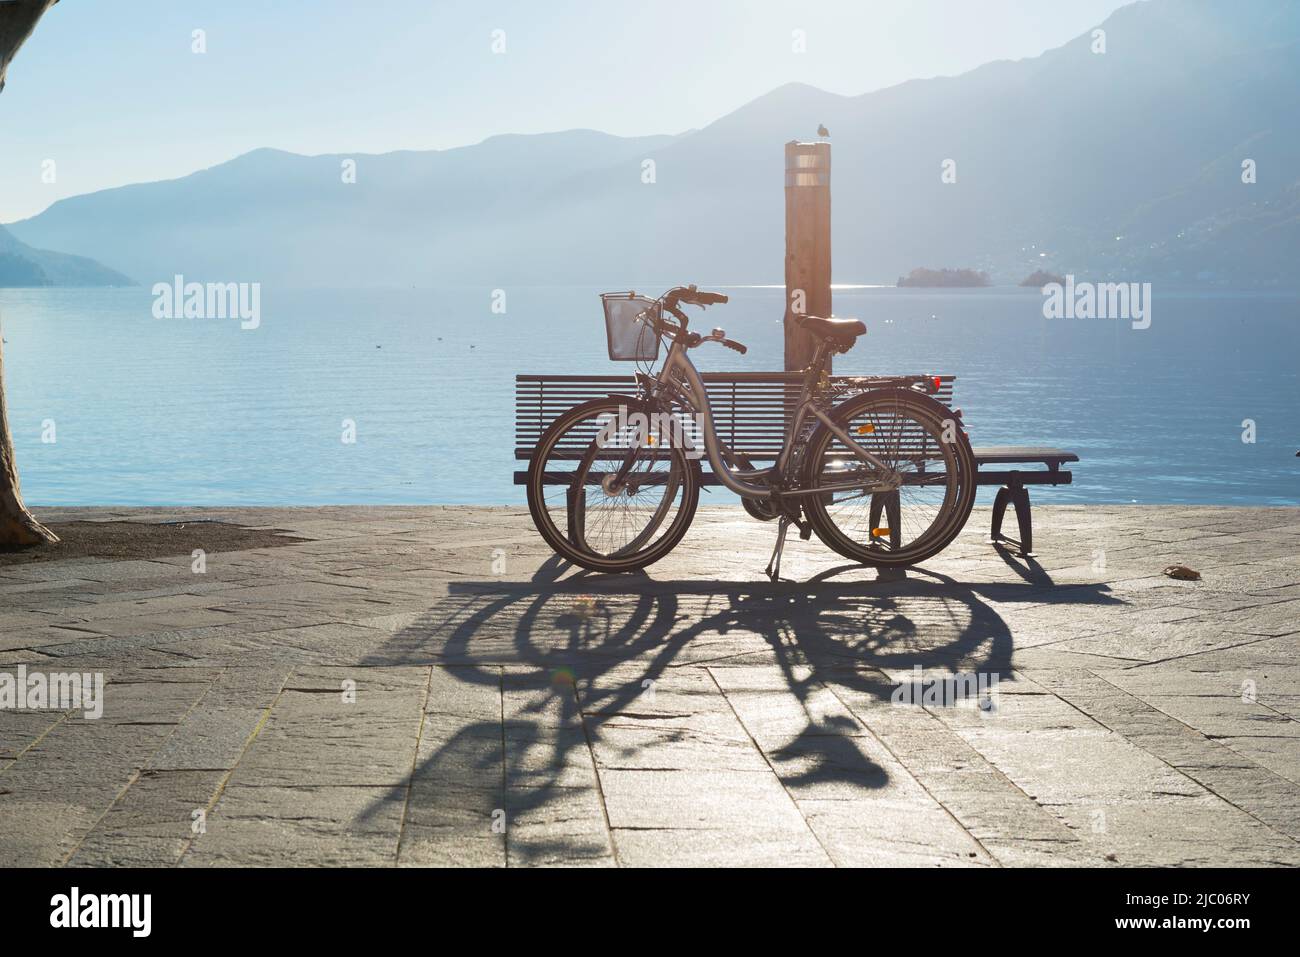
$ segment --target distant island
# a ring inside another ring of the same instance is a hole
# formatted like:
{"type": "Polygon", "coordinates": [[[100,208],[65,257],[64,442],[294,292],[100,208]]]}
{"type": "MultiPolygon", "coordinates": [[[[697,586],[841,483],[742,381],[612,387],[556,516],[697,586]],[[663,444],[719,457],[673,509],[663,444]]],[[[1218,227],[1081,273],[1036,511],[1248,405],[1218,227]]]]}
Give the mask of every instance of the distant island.
{"type": "Polygon", "coordinates": [[[905,277],[900,277],[897,282],[897,287],[944,287],[953,288],[986,287],[991,284],[987,272],[970,269],[939,269],[915,268],[905,277]]]}
{"type": "Polygon", "coordinates": [[[1034,272],[1018,284],[1022,287],[1030,287],[1039,288],[1054,283],[1061,285],[1065,285],[1065,278],[1059,275],[1041,269],[1034,272]]]}

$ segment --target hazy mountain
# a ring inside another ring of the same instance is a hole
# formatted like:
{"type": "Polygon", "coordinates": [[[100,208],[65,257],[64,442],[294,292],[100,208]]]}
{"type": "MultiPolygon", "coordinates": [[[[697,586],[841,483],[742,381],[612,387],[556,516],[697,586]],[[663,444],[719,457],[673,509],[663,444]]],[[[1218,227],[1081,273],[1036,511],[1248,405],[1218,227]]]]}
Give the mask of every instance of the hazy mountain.
{"type": "Polygon", "coordinates": [[[134,284],[129,278],[87,258],[32,248],[18,240],[4,228],[0,226],[0,287],[87,286],[121,286],[134,284]]]}
{"type": "MultiPolygon", "coordinates": [[[[182,273],[201,282],[221,278],[318,286],[400,285],[462,278],[467,264],[479,266],[503,235],[517,228],[529,209],[547,206],[568,184],[595,169],[641,158],[672,140],[666,136],[624,139],[589,130],[532,136],[498,136],[471,147],[439,151],[305,157],[267,148],[180,179],[113,189],[61,201],[37,217],[12,225],[12,232],[37,243],[58,237],[66,249],[107,251],[112,264],[152,284],[182,273]],[[346,160],[355,162],[355,182],[344,182],[346,160]]],[[[560,237],[538,236],[541,245],[560,241],[560,237]]]]}
{"type": "Polygon", "coordinates": [[[177,181],[126,187],[63,201],[11,229],[27,242],[88,254],[149,283],[179,272],[198,280],[282,282],[315,286],[514,282],[779,282],[783,255],[783,143],[828,125],[833,146],[834,255],[836,280],[891,281],[919,266],[987,269],[998,282],[1017,282],[1035,268],[1138,279],[1198,276],[1244,282],[1290,279],[1300,244],[1300,1],[1234,4],[1216,0],[1151,0],[1120,9],[1104,23],[1105,53],[1096,53],[1091,33],[1033,59],[992,63],[958,77],[919,80],[856,97],[843,97],[798,84],[779,88],[698,131],[676,137],[622,139],[588,131],[499,137],[459,150],[357,156],[357,183],[341,182],[342,156],[303,157],[264,149],[177,181]],[[941,183],[941,163],[956,160],[957,183],[941,183]],[[1258,183],[1243,185],[1241,163],[1255,160],[1258,183]],[[654,160],[654,183],[643,183],[643,161],[654,160]]]}

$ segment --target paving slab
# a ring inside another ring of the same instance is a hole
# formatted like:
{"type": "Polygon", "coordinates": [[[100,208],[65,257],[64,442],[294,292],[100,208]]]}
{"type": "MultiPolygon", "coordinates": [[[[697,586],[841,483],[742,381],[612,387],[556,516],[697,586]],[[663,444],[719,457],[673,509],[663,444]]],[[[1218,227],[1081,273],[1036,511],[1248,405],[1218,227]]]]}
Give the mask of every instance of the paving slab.
{"type": "Polygon", "coordinates": [[[775,531],[732,506],[706,506],[675,553],[637,576],[589,575],[554,559],[520,507],[43,509],[48,520],[222,521],[286,531],[301,543],[209,555],[206,574],[194,574],[188,555],[7,564],[0,575],[0,675],[101,675],[104,685],[102,718],[57,701],[0,707],[0,865],[359,866],[1297,866],[1300,844],[1300,508],[1037,505],[1034,558],[988,545],[986,507],[942,556],[901,574],[849,566],[815,541],[790,543],[781,583],[762,576],[775,531]],[[1161,570],[1176,562],[1202,571],[1202,582],[1172,581],[1161,570]],[[968,692],[963,675],[997,681],[985,700],[968,692]]]}

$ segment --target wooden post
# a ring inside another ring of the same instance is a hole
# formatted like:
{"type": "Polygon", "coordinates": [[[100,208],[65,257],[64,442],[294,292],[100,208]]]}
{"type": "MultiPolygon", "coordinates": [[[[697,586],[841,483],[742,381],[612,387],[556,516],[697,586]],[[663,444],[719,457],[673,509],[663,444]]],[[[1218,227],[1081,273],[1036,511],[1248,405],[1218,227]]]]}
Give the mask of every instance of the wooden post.
{"type": "Polygon", "coordinates": [[[811,362],[815,343],[813,337],[795,325],[790,318],[793,313],[828,317],[832,314],[831,267],[830,144],[826,142],[805,142],[791,141],[785,145],[785,189],[786,235],[785,273],[786,301],[784,331],[784,366],[786,371],[802,370],[811,362]]]}

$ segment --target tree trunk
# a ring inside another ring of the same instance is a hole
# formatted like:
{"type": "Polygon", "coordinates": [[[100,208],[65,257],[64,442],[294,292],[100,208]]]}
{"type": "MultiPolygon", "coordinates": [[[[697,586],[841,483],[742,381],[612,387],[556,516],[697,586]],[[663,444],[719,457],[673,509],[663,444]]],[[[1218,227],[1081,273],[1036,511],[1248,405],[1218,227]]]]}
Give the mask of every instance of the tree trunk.
{"type": "Polygon", "coordinates": [[[23,546],[57,542],[58,538],[31,515],[22,502],[12,439],[7,417],[7,410],[4,396],[3,351],[2,337],[0,337],[0,547],[23,546]]]}
{"type": "Polygon", "coordinates": [[[19,49],[32,32],[38,20],[58,0],[4,0],[0,5],[0,90],[3,90],[7,68],[19,49]]]}
{"type": "MultiPolygon", "coordinates": [[[[14,452],[4,396],[2,336],[0,338],[0,547],[34,545],[59,541],[57,537],[33,517],[22,502],[14,452]]],[[[40,18],[57,0],[13,0],[0,3],[0,90],[3,90],[6,71],[18,49],[31,34],[40,18]]]]}

